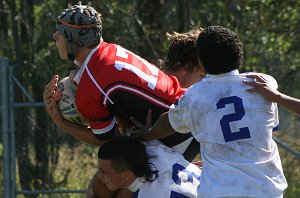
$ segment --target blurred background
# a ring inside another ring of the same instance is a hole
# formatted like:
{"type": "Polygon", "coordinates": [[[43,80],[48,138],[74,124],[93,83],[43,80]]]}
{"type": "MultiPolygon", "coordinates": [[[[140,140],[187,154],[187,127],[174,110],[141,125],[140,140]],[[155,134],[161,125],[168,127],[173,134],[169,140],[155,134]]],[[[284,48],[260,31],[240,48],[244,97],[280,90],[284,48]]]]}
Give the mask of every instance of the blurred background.
{"type": "MultiPolygon", "coordinates": [[[[0,197],[54,197],[73,198],[82,197],[90,178],[96,170],[97,156],[97,147],[87,145],[78,141],[56,128],[49,117],[44,108],[42,95],[44,87],[51,79],[54,74],[59,74],[61,78],[68,75],[74,67],[71,61],[62,61],[59,57],[52,35],[55,31],[55,23],[56,19],[63,9],[67,8],[68,3],[75,4],[79,1],[47,0],[0,0],[0,25],[1,106],[0,169],[0,197]]],[[[279,91],[300,99],[300,1],[296,0],[218,0],[214,1],[206,0],[95,0],[93,1],[82,1],[83,4],[89,4],[102,14],[103,26],[103,37],[105,41],[119,44],[155,64],[159,58],[165,58],[168,42],[165,36],[167,32],[185,32],[194,27],[206,27],[210,25],[220,25],[233,30],[239,34],[244,46],[244,66],[243,71],[252,71],[270,74],[279,82],[279,91]]],[[[278,144],[285,174],[289,185],[284,195],[288,198],[300,198],[300,118],[293,114],[279,107],[280,125],[280,131],[274,134],[278,144]]]]}

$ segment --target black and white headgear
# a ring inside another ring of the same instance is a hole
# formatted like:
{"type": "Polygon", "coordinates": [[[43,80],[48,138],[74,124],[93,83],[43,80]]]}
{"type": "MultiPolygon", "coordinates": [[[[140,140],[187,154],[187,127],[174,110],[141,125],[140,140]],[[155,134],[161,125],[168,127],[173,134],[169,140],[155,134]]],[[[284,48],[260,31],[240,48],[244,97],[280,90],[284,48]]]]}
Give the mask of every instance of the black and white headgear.
{"type": "Polygon", "coordinates": [[[61,33],[66,39],[68,48],[68,55],[69,59],[74,60],[77,52],[82,49],[90,46],[94,44],[99,43],[102,36],[102,27],[101,16],[95,9],[91,7],[86,5],[82,5],[79,3],[78,5],[74,5],[69,8],[64,10],[59,16],[56,22],[56,27],[57,31],[61,33]]]}

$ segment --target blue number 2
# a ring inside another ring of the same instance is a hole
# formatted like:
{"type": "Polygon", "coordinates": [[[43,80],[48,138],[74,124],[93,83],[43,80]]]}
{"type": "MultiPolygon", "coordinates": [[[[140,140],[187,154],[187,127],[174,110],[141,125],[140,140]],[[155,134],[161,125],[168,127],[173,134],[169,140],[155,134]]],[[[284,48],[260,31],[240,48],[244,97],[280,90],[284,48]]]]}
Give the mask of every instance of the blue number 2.
{"type": "Polygon", "coordinates": [[[234,105],[235,113],[225,115],[221,118],[220,123],[225,141],[226,142],[242,139],[251,138],[249,130],[249,128],[247,127],[240,128],[238,132],[233,132],[231,131],[229,123],[234,121],[238,121],[242,119],[245,114],[243,103],[242,99],[236,96],[232,96],[230,97],[222,98],[218,101],[217,105],[217,109],[226,108],[224,107],[228,104],[232,104],[234,105]]]}

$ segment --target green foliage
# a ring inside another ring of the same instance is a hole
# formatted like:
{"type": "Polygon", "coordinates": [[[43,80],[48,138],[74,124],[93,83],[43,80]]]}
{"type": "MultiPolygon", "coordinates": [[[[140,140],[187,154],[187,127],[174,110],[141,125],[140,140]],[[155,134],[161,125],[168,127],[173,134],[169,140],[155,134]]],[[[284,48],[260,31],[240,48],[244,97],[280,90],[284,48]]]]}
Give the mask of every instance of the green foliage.
{"type": "Polygon", "coordinates": [[[4,144],[0,143],[0,159],[2,159],[3,153],[3,145],[4,144]]]}

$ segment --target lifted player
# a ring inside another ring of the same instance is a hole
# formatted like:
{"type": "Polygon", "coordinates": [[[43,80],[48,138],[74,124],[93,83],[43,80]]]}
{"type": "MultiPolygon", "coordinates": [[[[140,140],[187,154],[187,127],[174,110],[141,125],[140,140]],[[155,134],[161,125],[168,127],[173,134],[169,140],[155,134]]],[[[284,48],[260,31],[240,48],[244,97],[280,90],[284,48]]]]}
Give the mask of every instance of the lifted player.
{"type": "MultiPolygon", "coordinates": [[[[56,90],[57,84],[59,78],[56,74],[49,84],[45,86],[44,94],[43,95],[47,111],[56,125],[76,138],[84,142],[95,145],[101,145],[108,140],[119,135],[116,122],[118,118],[124,121],[122,124],[126,129],[134,126],[128,117],[134,116],[144,124],[148,109],[152,109],[152,120],[156,121],[160,114],[167,111],[171,104],[175,103],[180,96],[185,92],[180,86],[176,78],[165,74],[152,64],[122,47],[118,45],[104,42],[102,38],[102,28],[101,15],[92,7],[79,4],[68,8],[61,13],[56,22],[56,31],[53,36],[56,41],[56,45],[61,58],[65,60],[70,59],[79,66],[79,70],[73,79],[78,86],[76,98],[77,109],[89,122],[90,127],[87,128],[77,124],[69,122],[63,118],[58,110],[56,102],[62,97],[56,90]]],[[[189,161],[193,160],[199,149],[193,146],[196,142],[190,134],[179,134],[179,133],[159,140],[170,147],[173,147],[180,153],[187,157],[189,161]]]]}
{"type": "MultiPolygon", "coordinates": [[[[148,109],[152,109],[152,120],[156,121],[160,114],[168,110],[170,106],[184,93],[176,78],[165,74],[152,64],[122,47],[118,45],[104,42],[102,39],[102,25],[100,14],[91,7],[83,5],[75,5],[63,11],[57,20],[57,32],[53,34],[61,58],[74,60],[79,66],[79,70],[74,78],[75,83],[78,85],[76,99],[77,110],[89,121],[90,128],[86,128],[73,123],[69,122],[62,117],[57,108],[56,102],[60,99],[61,95],[56,90],[59,75],[55,75],[50,83],[45,87],[44,96],[44,100],[46,104],[46,108],[56,125],[76,138],[89,144],[100,145],[107,140],[112,138],[117,135],[116,130],[116,121],[117,117],[125,121],[127,128],[134,126],[128,117],[134,116],[141,122],[145,122],[148,109]]],[[[179,152],[184,153],[185,149],[192,139],[190,134],[186,135],[177,134],[174,136],[168,137],[160,140],[165,144],[172,147],[184,141],[184,146],[180,148],[179,152]]]]}

